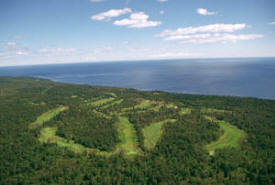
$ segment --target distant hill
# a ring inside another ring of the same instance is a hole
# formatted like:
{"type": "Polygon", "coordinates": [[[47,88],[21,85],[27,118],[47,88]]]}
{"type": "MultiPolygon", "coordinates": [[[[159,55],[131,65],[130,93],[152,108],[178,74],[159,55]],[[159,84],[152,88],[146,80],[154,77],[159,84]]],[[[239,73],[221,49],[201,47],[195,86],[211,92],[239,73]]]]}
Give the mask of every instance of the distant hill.
{"type": "Polygon", "coordinates": [[[275,101],[249,98],[191,95],[161,92],[157,91],[149,92],[121,88],[58,83],[43,79],[31,78],[18,78],[0,77],[0,184],[153,184],[275,184],[275,178],[274,158],[275,154],[275,101]]]}

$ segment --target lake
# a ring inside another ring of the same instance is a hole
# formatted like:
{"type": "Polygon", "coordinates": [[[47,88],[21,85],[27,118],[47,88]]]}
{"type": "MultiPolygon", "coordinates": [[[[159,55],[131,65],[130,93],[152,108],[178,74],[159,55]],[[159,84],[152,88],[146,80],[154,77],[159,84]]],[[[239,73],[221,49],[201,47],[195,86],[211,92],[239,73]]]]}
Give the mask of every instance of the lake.
{"type": "Polygon", "coordinates": [[[60,82],[67,82],[71,83],[121,87],[132,88],[143,90],[157,90],[170,92],[185,93],[190,94],[225,95],[247,97],[254,97],[268,99],[275,99],[275,58],[243,58],[239,59],[191,59],[173,60],[113,62],[65,64],[45,65],[6,67],[0,67],[0,76],[19,76],[36,77],[48,79],[60,82]]]}

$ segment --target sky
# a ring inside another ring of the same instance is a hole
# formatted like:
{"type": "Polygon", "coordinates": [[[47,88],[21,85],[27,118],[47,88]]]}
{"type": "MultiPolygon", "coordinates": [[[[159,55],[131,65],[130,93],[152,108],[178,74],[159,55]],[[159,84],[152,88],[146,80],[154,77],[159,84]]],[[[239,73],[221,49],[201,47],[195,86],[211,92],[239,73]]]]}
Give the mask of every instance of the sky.
{"type": "Polygon", "coordinates": [[[28,65],[39,64],[66,63],[98,62],[111,61],[126,61],[191,58],[215,58],[238,57],[275,57],[275,0],[269,0],[0,0],[0,66],[28,65]]]}

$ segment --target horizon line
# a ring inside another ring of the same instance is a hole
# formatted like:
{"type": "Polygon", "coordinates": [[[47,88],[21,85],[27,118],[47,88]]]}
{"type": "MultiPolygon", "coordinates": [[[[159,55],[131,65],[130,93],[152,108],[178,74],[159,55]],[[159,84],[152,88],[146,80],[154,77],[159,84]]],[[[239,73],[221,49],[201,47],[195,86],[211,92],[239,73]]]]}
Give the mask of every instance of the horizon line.
{"type": "Polygon", "coordinates": [[[35,66],[54,65],[61,65],[76,64],[80,64],[99,63],[112,63],[131,62],[137,62],[156,61],[164,61],[187,60],[198,60],[198,59],[202,60],[206,60],[225,59],[248,59],[271,58],[275,58],[275,56],[256,56],[254,57],[214,57],[188,58],[175,58],[157,59],[153,59],[127,60],[111,60],[93,61],[85,61],[73,62],[55,63],[47,63],[45,64],[41,63],[33,64],[28,64],[10,65],[4,65],[2,66],[0,63],[0,67],[13,67],[28,66],[35,66]]]}

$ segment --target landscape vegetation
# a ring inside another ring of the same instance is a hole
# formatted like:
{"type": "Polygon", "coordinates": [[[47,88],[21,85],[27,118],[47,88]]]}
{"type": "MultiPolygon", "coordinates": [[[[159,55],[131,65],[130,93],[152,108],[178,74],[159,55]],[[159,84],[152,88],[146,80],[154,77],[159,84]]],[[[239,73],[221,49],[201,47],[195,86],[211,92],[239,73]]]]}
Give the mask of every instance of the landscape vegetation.
{"type": "Polygon", "coordinates": [[[58,83],[47,80],[34,78],[16,78],[0,77],[0,136],[0,184],[192,184],[271,184],[275,183],[274,155],[275,101],[250,98],[225,97],[178,94],[155,91],[151,92],[139,91],[130,89],[58,83]]]}

